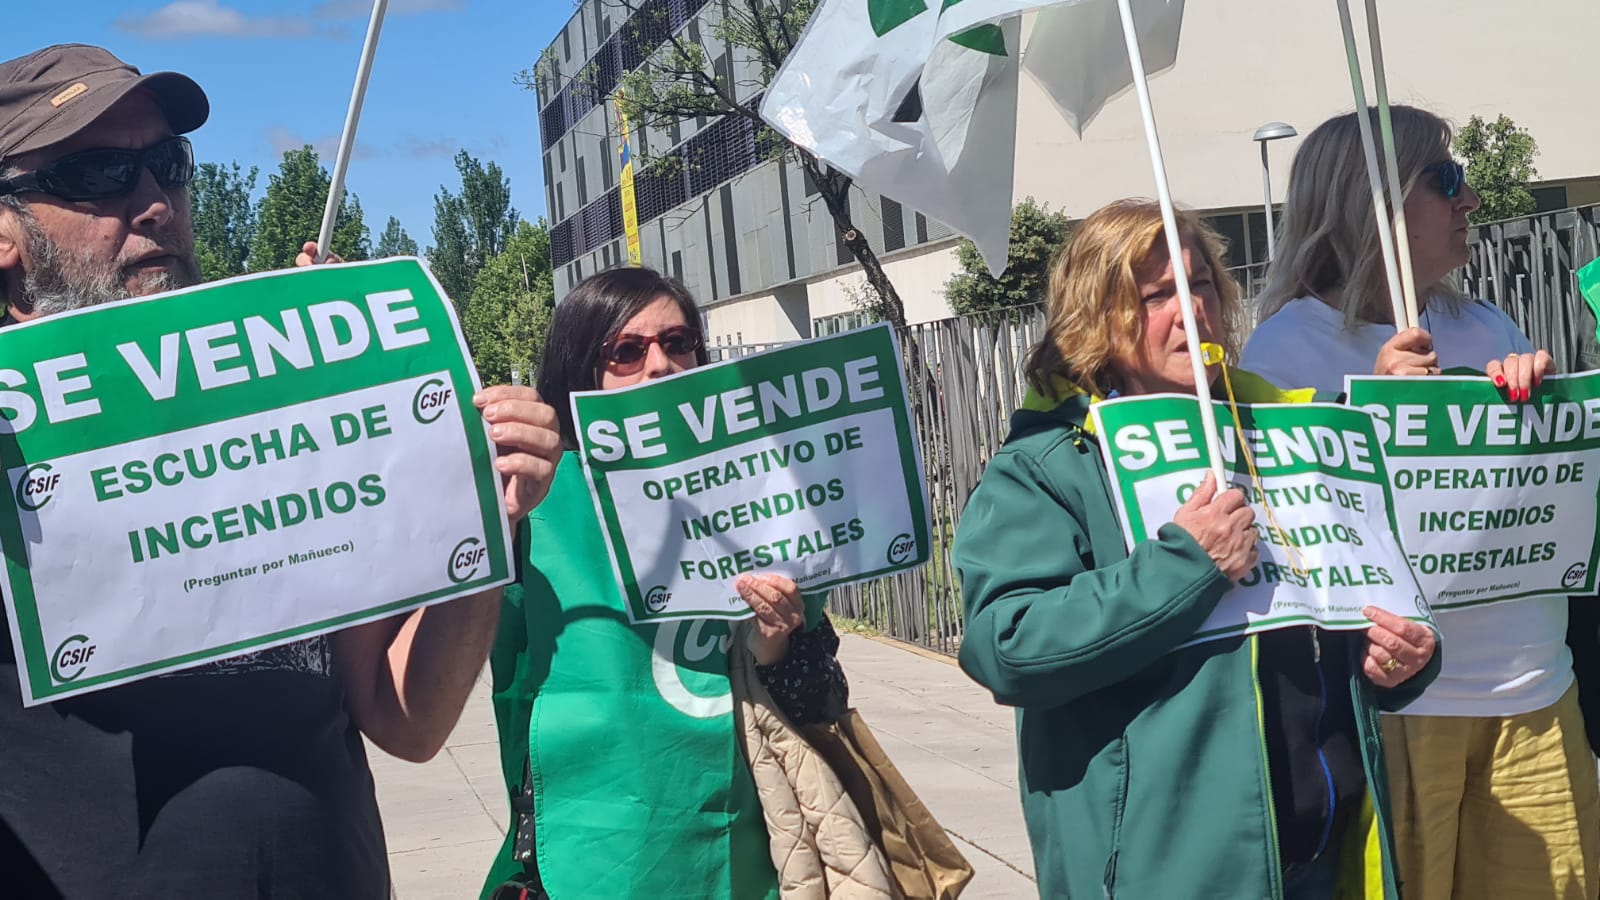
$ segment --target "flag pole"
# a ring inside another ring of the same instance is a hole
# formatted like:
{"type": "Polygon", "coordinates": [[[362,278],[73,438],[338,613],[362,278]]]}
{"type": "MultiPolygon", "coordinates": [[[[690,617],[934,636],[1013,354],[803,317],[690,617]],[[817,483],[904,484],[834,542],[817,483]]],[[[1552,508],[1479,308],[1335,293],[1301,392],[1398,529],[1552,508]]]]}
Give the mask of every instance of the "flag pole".
{"type": "Polygon", "coordinates": [[[316,263],[322,263],[328,256],[338,211],[343,198],[345,179],[367,86],[388,0],[375,0],[372,11],[353,90],[332,173],[331,182],[317,244],[316,263]]]}
{"type": "Polygon", "coordinates": [[[1142,57],[1129,0],[1118,0],[1122,27],[1141,113],[1163,221],[1165,237],[1174,275],[1193,374],[1210,469],[1215,476],[1218,491],[1230,485],[1219,451],[1219,436],[1194,309],[1188,276],[1183,260],[1182,244],[1158,135],[1142,57]]]}
{"type": "Polygon", "coordinates": [[[1352,88],[1356,106],[1356,116],[1369,179],[1381,250],[1386,272],[1396,330],[1412,327],[1416,324],[1408,315],[1404,292],[1397,263],[1390,217],[1387,211],[1382,180],[1379,170],[1370,118],[1367,112],[1366,93],[1349,8],[1348,0],[1336,0],[1341,22],[1352,88]]]}
{"type": "Polygon", "coordinates": [[[1387,174],[1389,196],[1393,205],[1393,232],[1406,311],[1408,328],[1417,326],[1419,319],[1419,308],[1409,243],[1408,228],[1404,213],[1404,196],[1401,185],[1386,82],[1386,69],[1383,54],[1376,0],[1366,0],[1366,9],[1371,61],[1378,113],[1381,142],[1387,174]]]}

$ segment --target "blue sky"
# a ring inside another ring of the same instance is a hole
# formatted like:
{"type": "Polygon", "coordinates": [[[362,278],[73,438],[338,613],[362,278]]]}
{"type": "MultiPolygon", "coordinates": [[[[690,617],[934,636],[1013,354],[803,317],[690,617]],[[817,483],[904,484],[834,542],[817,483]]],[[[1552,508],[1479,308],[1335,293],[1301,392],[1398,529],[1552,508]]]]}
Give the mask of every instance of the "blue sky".
{"type": "MultiPolygon", "coordinates": [[[[193,136],[198,159],[261,167],[258,195],[286,149],[311,142],[330,171],[343,123],[371,7],[368,0],[49,0],[8,4],[4,57],[16,56],[53,43],[78,42],[103,45],[143,71],[174,70],[190,75],[208,92],[212,106],[210,121],[193,136]]],[[[431,243],[434,195],[441,185],[460,188],[452,159],[458,148],[499,163],[511,180],[513,204],[529,221],[546,214],[535,96],[511,83],[514,72],[529,66],[574,11],[570,0],[390,0],[346,185],[359,196],[374,240],[392,214],[424,248],[431,243]]]]}

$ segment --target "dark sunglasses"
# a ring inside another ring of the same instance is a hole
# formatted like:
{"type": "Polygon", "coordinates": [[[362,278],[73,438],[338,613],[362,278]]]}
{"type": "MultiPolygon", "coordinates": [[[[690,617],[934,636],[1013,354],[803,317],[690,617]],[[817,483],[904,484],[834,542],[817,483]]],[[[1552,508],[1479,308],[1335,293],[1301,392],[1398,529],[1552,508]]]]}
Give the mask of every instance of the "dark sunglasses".
{"type": "Polygon", "coordinates": [[[1463,167],[1460,163],[1453,160],[1443,160],[1426,165],[1422,170],[1422,175],[1436,175],[1438,183],[1436,188],[1443,197],[1452,199],[1457,197],[1465,183],[1465,172],[1463,167]]]}
{"type": "Polygon", "coordinates": [[[192,146],[185,137],[172,137],[144,149],[104,148],[89,149],[70,154],[34,171],[0,181],[0,196],[32,191],[48,194],[69,201],[91,201],[124,196],[135,190],[144,169],[149,169],[162,189],[184,187],[194,179],[195,167],[192,146]]]}
{"type": "Polygon", "coordinates": [[[602,358],[607,364],[621,366],[632,366],[640,364],[646,359],[651,344],[659,344],[668,356],[679,356],[691,354],[701,346],[701,338],[695,331],[685,326],[676,326],[665,330],[653,336],[624,334],[606,344],[602,350],[602,358]]]}

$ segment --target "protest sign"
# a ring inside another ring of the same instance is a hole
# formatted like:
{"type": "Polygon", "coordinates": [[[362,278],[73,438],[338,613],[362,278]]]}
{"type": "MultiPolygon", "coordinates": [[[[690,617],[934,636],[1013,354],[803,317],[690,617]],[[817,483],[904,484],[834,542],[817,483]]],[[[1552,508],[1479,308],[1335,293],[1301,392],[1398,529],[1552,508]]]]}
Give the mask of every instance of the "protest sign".
{"type": "MultiPolygon", "coordinates": [[[[1368,627],[1362,608],[1371,605],[1423,622],[1431,616],[1395,538],[1386,471],[1370,417],[1363,412],[1331,404],[1238,405],[1242,432],[1234,426],[1227,404],[1216,403],[1221,454],[1234,484],[1244,489],[1256,514],[1259,562],[1220,602],[1195,635],[1196,642],[1307,623],[1338,630],[1368,627]],[[1260,480],[1251,478],[1246,459],[1253,460],[1260,480]]],[[[1208,472],[1197,404],[1193,397],[1150,395],[1095,403],[1091,410],[1130,548],[1157,535],[1208,472]]]]}
{"type": "Polygon", "coordinates": [[[742,618],[751,612],[733,588],[738,575],[749,572],[782,573],[812,592],[921,565],[931,552],[924,483],[893,331],[881,325],[689,371],[625,390],[573,394],[572,407],[587,476],[628,613],[634,622],[687,618],[742,618]]]}
{"type": "Polygon", "coordinates": [[[1445,609],[1540,595],[1586,594],[1595,592],[1597,490],[1600,486],[1600,373],[1548,377],[1531,401],[1510,405],[1485,376],[1440,376],[1421,379],[1366,376],[1346,379],[1351,404],[1372,412],[1388,461],[1401,537],[1417,576],[1434,608],[1445,609]]]}
{"type": "Polygon", "coordinates": [[[469,402],[477,383],[449,302],[417,259],[400,259],[266,274],[60,315],[0,330],[0,453],[12,502],[0,503],[5,602],[26,704],[31,705],[294,640],[506,583],[511,578],[504,502],[484,424],[469,402]]]}

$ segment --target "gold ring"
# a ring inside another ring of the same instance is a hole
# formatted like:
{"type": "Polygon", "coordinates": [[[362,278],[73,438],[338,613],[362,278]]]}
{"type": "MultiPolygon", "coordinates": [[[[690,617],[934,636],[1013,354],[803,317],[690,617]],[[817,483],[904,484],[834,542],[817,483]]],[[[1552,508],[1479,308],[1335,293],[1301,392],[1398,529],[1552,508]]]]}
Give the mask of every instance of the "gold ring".
{"type": "Polygon", "coordinates": [[[1510,352],[1507,354],[1507,358],[1513,358],[1519,355],[1517,352],[1510,352]]]}
{"type": "Polygon", "coordinates": [[[1392,657],[1380,666],[1385,673],[1391,673],[1400,666],[1400,662],[1395,658],[1392,657]]]}

